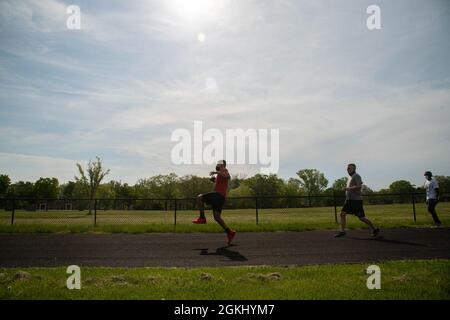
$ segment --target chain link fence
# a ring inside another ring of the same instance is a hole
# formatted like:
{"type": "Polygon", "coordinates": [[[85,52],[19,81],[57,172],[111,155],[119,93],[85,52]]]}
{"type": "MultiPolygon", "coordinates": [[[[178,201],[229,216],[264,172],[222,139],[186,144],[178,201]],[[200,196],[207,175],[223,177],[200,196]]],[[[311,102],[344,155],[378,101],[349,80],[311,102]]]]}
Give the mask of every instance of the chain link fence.
{"type": "MultiPolygon", "coordinates": [[[[197,199],[49,199],[0,198],[0,225],[12,225],[43,224],[93,226],[106,225],[174,225],[191,223],[192,219],[198,216],[197,199]]],[[[256,224],[264,223],[287,224],[301,221],[307,225],[309,221],[313,221],[316,225],[321,223],[328,224],[332,221],[337,222],[340,211],[346,196],[342,193],[334,193],[330,195],[287,196],[241,197],[228,197],[223,208],[227,222],[251,223],[256,224]]],[[[397,194],[368,194],[363,196],[366,215],[388,216],[393,219],[412,219],[416,221],[418,212],[426,212],[425,195],[421,193],[401,193],[397,194]]],[[[450,193],[445,193],[440,196],[440,203],[450,202],[450,193]]]]}

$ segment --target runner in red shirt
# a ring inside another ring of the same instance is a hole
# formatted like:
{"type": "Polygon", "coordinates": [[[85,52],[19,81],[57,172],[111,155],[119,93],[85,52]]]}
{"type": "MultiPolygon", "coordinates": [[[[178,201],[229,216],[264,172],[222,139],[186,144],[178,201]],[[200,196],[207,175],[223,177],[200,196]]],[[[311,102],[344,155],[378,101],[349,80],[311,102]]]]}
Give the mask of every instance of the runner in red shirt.
{"type": "Polygon", "coordinates": [[[197,200],[200,212],[200,217],[192,221],[197,224],[206,224],[206,219],[204,211],[204,203],[211,205],[213,210],[214,218],[218,224],[222,227],[227,234],[228,245],[232,243],[231,242],[235,236],[236,232],[228,227],[224,221],[221,216],[223,206],[225,202],[228,186],[228,182],[230,178],[230,174],[226,168],[226,160],[219,160],[216,166],[216,171],[210,172],[211,179],[215,184],[214,191],[209,193],[201,194],[197,197],[197,200]]]}

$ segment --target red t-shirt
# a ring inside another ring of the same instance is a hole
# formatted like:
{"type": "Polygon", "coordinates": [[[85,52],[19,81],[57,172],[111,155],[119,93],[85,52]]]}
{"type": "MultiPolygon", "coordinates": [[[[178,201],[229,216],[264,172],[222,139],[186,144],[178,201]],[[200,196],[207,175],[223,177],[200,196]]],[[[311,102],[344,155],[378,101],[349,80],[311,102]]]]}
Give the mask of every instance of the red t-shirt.
{"type": "Polygon", "coordinates": [[[226,195],[228,187],[228,179],[223,177],[219,174],[217,174],[215,181],[215,186],[214,190],[219,193],[226,197],[226,195]]]}

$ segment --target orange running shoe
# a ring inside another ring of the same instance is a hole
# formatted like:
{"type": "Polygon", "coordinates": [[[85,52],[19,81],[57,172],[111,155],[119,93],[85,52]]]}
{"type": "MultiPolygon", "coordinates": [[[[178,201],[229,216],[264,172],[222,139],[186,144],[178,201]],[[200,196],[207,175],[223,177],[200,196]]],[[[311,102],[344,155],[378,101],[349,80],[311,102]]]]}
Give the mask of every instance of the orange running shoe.
{"type": "Polygon", "coordinates": [[[230,245],[232,241],[236,234],[236,231],[232,230],[231,230],[227,233],[228,245],[230,245]]]}
{"type": "Polygon", "coordinates": [[[206,224],[206,218],[202,218],[200,217],[198,218],[193,220],[192,223],[197,224],[206,224]]]}

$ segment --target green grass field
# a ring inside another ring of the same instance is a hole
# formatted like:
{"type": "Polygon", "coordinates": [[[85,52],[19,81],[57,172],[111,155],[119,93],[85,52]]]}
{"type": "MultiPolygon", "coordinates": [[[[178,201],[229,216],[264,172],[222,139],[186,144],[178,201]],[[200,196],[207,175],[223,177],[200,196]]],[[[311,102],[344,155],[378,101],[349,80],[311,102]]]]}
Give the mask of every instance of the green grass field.
{"type": "MultiPolygon", "coordinates": [[[[38,211],[34,212],[16,211],[14,225],[11,226],[11,213],[6,211],[0,212],[0,232],[4,233],[21,232],[120,232],[131,233],[154,232],[222,232],[211,216],[211,212],[207,210],[208,225],[192,225],[191,220],[199,214],[195,211],[178,211],[176,229],[174,225],[174,211],[140,211],[136,210],[124,211],[117,210],[103,211],[98,210],[97,215],[97,226],[94,228],[94,215],[88,215],[86,211],[38,211]]],[[[337,227],[335,220],[333,207],[319,207],[315,208],[295,208],[259,209],[259,225],[256,224],[255,209],[229,210],[223,210],[223,217],[230,226],[242,232],[273,231],[300,231],[322,229],[333,229],[337,227]]],[[[403,227],[417,227],[430,226],[432,222],[431,216],[427,213],[424,203],[416,204],[417,222],[413,221],[412,205],[408,204],[378,205],[365,205],[366,215],[382,228],[403,227]]],[[[445,226],[450,224],[450,203],[439,203],[437,209],[439,215],[445,226]]],[[[349,229],[364,227],[356,217],[349,217],[348,224],[349,229]]]]}
{"type": "Polygon", "coordinates": [[[67,275],[65,268],[34,268],[18,269],[0,268],[0,299],[172,299],[309,299],[450,299],[450,260],[404,260],[376,264],[381,268],[381,290],[368,290],[366,284],[367,278],[366,269],[369,264],[349,264],[291,267],[220,267],[198,268],[113,268],[83,267],[81,271],[81,290],[70,290],[66,288],[67,275]],[[20,270],[28,272],[32,275],[27,279],[16,279],[15,274],[20,270]]]}

